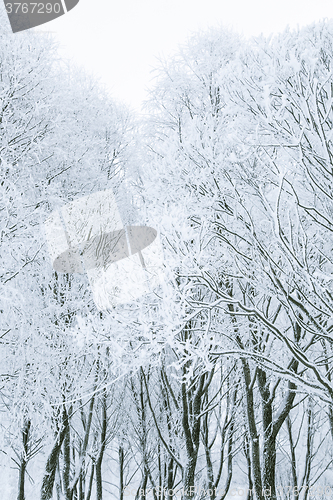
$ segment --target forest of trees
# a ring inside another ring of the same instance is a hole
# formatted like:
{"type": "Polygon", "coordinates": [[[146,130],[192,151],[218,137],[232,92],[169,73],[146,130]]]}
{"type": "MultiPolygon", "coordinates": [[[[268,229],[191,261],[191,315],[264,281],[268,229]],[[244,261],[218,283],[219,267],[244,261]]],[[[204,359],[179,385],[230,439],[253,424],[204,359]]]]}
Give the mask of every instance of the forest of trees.
{"type": "Polygon", "coordinates": [[[172,59],[159,63],[141,118],[113,100],[94,79],[59,59],[56,45],[50,36],[25,31],[15,36],[2,26],[0,36],[0,384],[0,491],[2,500],[126,500],[190,500],[242,498],[246,500],[322,500],[333,496],[333,36],[333,22],[325,21],[294,31],[288,29],[277,36],[247,39],[222,28],[194,34],[172,59]],[[163,252],[163,280],[148,293],[131,302],[100,310],[96,307],[86,274],[64,274],[53,270],[43,224],[53,211],[76,199],[106,189],[113,191],[124,225],[144,224],[157,229],[163,252]]]}

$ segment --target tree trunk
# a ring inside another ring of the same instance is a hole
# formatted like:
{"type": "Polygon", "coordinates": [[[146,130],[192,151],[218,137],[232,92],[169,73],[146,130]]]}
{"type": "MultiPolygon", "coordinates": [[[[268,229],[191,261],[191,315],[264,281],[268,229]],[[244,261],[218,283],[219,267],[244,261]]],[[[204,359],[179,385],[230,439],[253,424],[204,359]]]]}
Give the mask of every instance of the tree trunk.
{"type": "Polygon", "coordinates": [[[67,500],[71,500],[70,479],[70,467],[71,463],[70,448],[70,429],[68,425],[66,432],[63,444],[63,479],[64,491],[65,499],[67,500]]]}
{"type": "Polygon", "coordinates": [[[62,444],[66,436],[69,425],[69,418],[64,404],[63,406],[63,418],[61,431],[59,433],[56,441],[47,460],[45,471],[42,484],[40,500],[52,500],[54,482],[58,459],[61,449],[62,444]]]}
{"type": "Polygon", "coordinates": [[[232,478],[233,470],[232,466],[233,462],[232,463],[233,458],[232,454],[233,444],[233,440],[234,422],[232,421],[230,425],[228,443],[228,450],[227,471],[227,477],[225,483],[224,492],[221,497],[220,500],[224,500],[228,493],[230,486],[232,478]]]}
{"type": "Polygon", "coordinates": [[[202,374],[199,378],[198,385],[194,395],[189,398],[187,393],[185,381],[182,381],[181,385],[182,405],[183,412],[182,421],[183,430],[185,437],[185,441],[187,456],[187,462],[184,468],[183,477],[183,500],[191,500],[195,495],[195,473],[199,448],[200,430],[200,425],[201,421],[199,415],[200,415],[201,403],[203,395],[203,387],[206,374],[202,374]]]}
{"type": "Polygon", "coordinates": [[[192,455],[188,457],[186,466],[184,470],[184,476],[183,487],[184,491],[183,496],[183,500],[192,500],[195,496],[195,472],[197,459],[197,455],[195,450],[192,455]]]}
{"type": "Polygon", "coordinates": [[[94,474],[95,467],[93,463],[92,462],[91,471],[89,482],[88,489],[86,497],[86,500],[90,500],[92,492],[92,490],[94,474]]]}
{"type": "Polygon", "coordinates": [[[246,407],[246,413],[249,432],[250,446],[252,470],[253,476],[254,488],[257,500],[265,500],[262,494],[263,489],[262,487],[261,470],[260,457],[259,438],[256,427],[254,406],[253,391],[251,384],[251,375],[248,363],[246,359],[242,358],[242,362],[245,385],[246,407]]]}
{"type": "Polygon", "coordinates": [[[276,435],[273,435],[273,414],[272,401],[270,397],[270,392],[265,371],[258,367],[257,370],[257,379],[259,390],[261,397],[263,432],[263,449],[262,472],[262,486],[263,490],[262,494],[264,498],[267,497],[271,498],[272,500],[276,500],[275,481],[276,453],[276,435]]]}
{"type": "Polygon", "coordinates": [[[174,461],[171,457],[168,461],[167,470],[167,493],[166,500],[173,500],[174,496],[173,494],[174,482],[174,461]]]}
{"type": "Polygon", "coordinates": [[[248,489],[247,500],[251,500],[252,496],[251,492],[252,492],[253,488],[252,473],[252,467],[251,463],[250,450],[248,438],[247,434],[245,432],[244,439],[244,453],[246,458],[247,464],[248,489]]]}
{"type": "Polygon", "coordinates": [[[106,446],[107,421],[107,400],[106,391],[104,390],[101,400],[102,406],[102,425],[100,441],[100,449],[98,457],[96,461],[95,467],[96,475],[96,500],[102,500],[103,493],[102,482],[102,463],[106,446]]]}
{"type": "MultiPolygon", "coordinates": [[[[91,397],[88,414],[88,418],[87,420],[82,408],[81,411],[81,419],[84,431],[84,438],[82,446],[79,453],[81,464],[79,476],[73,481],[72,489],[74,490],[78,481],[78,496],[79,500],[85,500],[85,489],[86,467],[86,458],[87,450],[90,434],[95,398],[94,396],[91,397]]],[[[95,385],[94,390],[97,389],[95,385]]]]}
{"type": "MultiPolygon", "coordinates": [[[[277,500],[275,479],[276,459],[276,439],[279,431],[282,425],[288,416],[292,406],[295,396],[295,392],[296,386],[292,382],[288,382],[288,389],[285,397],[281,404],[276,416],[273,420],[273,399],[271,395],[267,378],[266,372],[260,368],[257,368],[257,377],[258,385],[261,396],[263,431],[263,451],[262,480],[263,494],[264,498],[269,498],[269,500],[277,500]]],[[[293,371],[297,369],[298,363],[292,360],[290,367],[293,371]]]]}
{"type": "Polygon", "coordinates": [[[291,457],[292,481],[292,485],[294,494],[294,500],[298,500],[299,499],[298,488],[296,460],[295,450],[295,446],[293,440],[292,429],[292,425],[290,416],[289,414],[286,420],[289,441],[291,457]]]}
{"type": "Polygon", "coordinates": [[[119,456],[119,479],[120,500],[123,500],[124,496],[124,451],[123,446],[119,446],[118,454],[119,456]]]}
{"type": "Polygon", "coordinates": [[[27,420],[25,424],[22,433],[23,448],[23,452],[21,458],[20,466],[19,470],[18,493],[17,500],[25,500],[25,477],[26,469],[28,461],[28,450],[29,436],[31,424],[31,420],[27,420]]]}

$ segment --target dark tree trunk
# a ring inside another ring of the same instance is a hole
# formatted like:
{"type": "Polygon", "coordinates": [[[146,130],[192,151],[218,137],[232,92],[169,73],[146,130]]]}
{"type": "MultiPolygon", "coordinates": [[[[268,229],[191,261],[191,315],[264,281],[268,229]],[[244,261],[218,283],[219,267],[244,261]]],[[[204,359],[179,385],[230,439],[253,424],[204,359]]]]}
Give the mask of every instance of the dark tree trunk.
{"type": "Polygon", "coordinates": [[[200,432],[200,427],[201,421],[200,417],[201,403],[203,395],[203,387],[206,374],[202,374],[199,378],[198,385],[193,396],[188,397],[185,383],[183,380],[181,385],[182,403],[183,416],[182,417],[182,426],[185,437],[185,441],[187,456],[187,462],[184,468],[183,483],[183,500],[191,500],[195,495],[195,473],[199,448],[200,432]]]}
{"type": "Polygon", "coordinates": [[[94,473],[95,467],[93,463],[92,462],[91,471],[88,488],[87,494],[86,496],[86,500],[90,500],[91,498],[93,482],[94,477],[94,473]]]}
{"type": "Polygon", "coordinates": [[[254,488],[257,500],[265,500],[262,494],[263,486],[262,488],[261,468],[260,459],[259,436],[257,432],[255,417],[254,404],[253,391],[251,383],[251,375],[249,366],[247,360],[243,358],[242,363],[245,385],[245,391],[246,401],[245,403],[247,420],[249,433],[250,447],[250,451],[252,468],[254,488]]]}
{"type": "Polygon", "coordinates": [[[87,450],[90,434],[93,412],[94,405],[95,401],[94,395],[90,400],[88,419],[81,408],[81,419],[83,427],[84,433],[84,438],[83,443],[79,451],[79,454],[81,462],[81,466],[79,475],[75,479],[73,483],[73,489],[78,489],[78,500],[85,500],[86,462],[86,458],[87,450]]]}
{"type": "MultiPolygon", "coordinates": [[[[257,370],[258,375],[257,377],[258,385],[261,397],[263,428],[263,463],[262,478],[263,496],[273,500],[277,500],[275,479],[276,459],[276,439],[282,425],[290,413],[295,396],[295,392],[296,386],[292,382],[288,382],[288,389],[275,418],[273,418],[273,399],[270,392],[269,385],[266,372],[259,368],[257,370]]],[[[293,371],[297,369],[298,363],[294,360],[290,366],[293,371]]]]}
{"type": "Polygon", "coordinates": [[[22,431],[23,451],[21,458],[20,466],[19,470],[18,493],[17,500],[25,500],[25,477],[26,469],[28,461],[28,450],[29,436],[31,424],[31,420],[27,420],[22,431]]]}
{"type": "Polygon", "coordinates": [[[263,496],[269,496],[272,500],[276,500],[275,481],[276,455],[276,435],[273,434],[273,415],[272,400],[270,397],[270,392],[266,374],[261,368],[257,368],[257,377],[258,385],[261,396],[263,431],[263,450],[262,473],[262,480],[263,496]]]}
{"type": "Polygon", "coordinates": [[[224,489],[224,492],[220,500],[224,500],[228,493],[230,486],[232,478],[233,471],[232,464],[232,458],[233,438],[234,422],[232,421],[230,426],[228,444],[228,450],[227,471],[227,476],[224,489]]]}
{"type": "Polygon", "coordinates": [[[292,427],[290,415],[289,414],[286,420],[289,441],[291,457],[292,481],[292,485],[294,494],[294,500],[298,500],[299,498],[298,490],[297,469],[295,447],[293,440],[292,427]]]}
{"type": "Polygon", "coordinates": [[[102,500],[103,495],[102,480],[102,463],[106,446],[107,421],[107,400],[106,391],[104,390],[101,400],[102,414],[101,425],[102,423],[100,442],[100,449],[98,457],[95,464],[96,480],[96,500],[102,500]]]}
{"type": "Polygon", "coordinates": [[[63,444],[63,480],[65,499],[67,500],[71,500],[72,494],[71,496],[70,485],[70,467],[71,463],[70,448],[70,429],[68,425],[66,432],[63,444]]]}
{"type": "Polygon", "coordinates": [[[47,460],[45,472],[43,479],[41,491],[41,496],[40,500],[50,500],[52,499],[55,476],[58,460],[62,445],[67,433],[69,425],[69,418],[64,404],[62,414],[63,418],[61,431],[59,433],[56,441],[47,460]]]}
{"type": "Polygon", "coordinates": [[[168,494],[167,492],[166,500],[173,500],[174,494],[173,496],[174,480],[174,461],[171,457],[168,461],[167,470],[167,488],[168,494]]]}
{"type": "Polygon", "coordinates": [[[252,468],[251,463],[250,450],[248,438],[247,434],[245,432],[244,439],[244,453],[246,458],[247,464],[248,489],[247,500],[251,500],[252,496],[253,485],[252,476],[252,468]]]}
{"type": "Polygon", "coordinates": [[[120,496],[120,500],[123,500],[124,496],[124,450],[122,446],[119,446],[119,452],[118,450],[119,460],[119,482],[120,496]]]}

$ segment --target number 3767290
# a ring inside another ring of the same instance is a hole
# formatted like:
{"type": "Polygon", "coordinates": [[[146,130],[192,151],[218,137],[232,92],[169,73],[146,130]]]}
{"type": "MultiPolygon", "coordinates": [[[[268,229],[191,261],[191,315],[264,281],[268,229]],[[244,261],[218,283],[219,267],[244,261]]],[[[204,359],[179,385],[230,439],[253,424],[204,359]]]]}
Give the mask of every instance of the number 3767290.
{"type": "Polygon", "coordinates": [[[33,14],[49,14],[53,13],[58,14],[61,10],[61,4],[57,3],[51,4],[53,3],[23,3],[20,2],[16,3],[6,3],[6,10],[8,14],[16,13],[17,14],[21,13],[25,14],[29,13],[33,14]]]}

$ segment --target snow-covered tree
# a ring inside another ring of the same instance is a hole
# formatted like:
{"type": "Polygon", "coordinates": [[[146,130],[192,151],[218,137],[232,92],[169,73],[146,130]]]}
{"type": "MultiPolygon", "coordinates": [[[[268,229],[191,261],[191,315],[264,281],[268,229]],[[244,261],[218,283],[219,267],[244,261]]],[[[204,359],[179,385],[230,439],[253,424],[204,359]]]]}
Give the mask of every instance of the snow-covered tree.
{"type": "Polygon", "coordinates": [[[195,323],[200,341],[191,343],[191,355],[204,361],[220,356],[236,356],[242,360],[245,387],[248,435],[251,447],[252,477],[257,498],[264,498],[264,491],[271,490],[272,497],[276,499],[275,482],[277,437],[295,401],[296,392],[314,393],[327,405],[327,412],[331,414],[332,394],[330,361],[332,292],[331,287],[331,139],[331,23],[324,22],[295,32],[287,31],[275,38],[245,40],[227,31],[213,30],[193,38],[179,54],[160,68],[156,85],[147,104],[150,115],[146,130],[148,155],[143,184],[145,198],[162,229],[167,259],[179,279],[185,314],[180,320],[183,330],[189,319],[205,320],[195,323]],[[253,406],[255,393],[262,404],[262,425],[253,406]]]}

